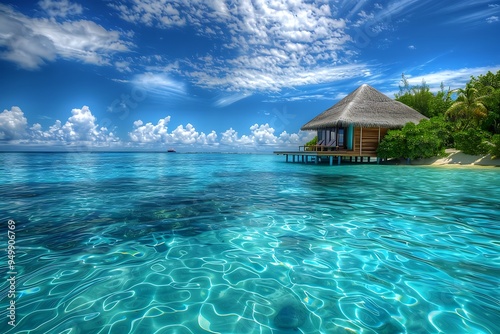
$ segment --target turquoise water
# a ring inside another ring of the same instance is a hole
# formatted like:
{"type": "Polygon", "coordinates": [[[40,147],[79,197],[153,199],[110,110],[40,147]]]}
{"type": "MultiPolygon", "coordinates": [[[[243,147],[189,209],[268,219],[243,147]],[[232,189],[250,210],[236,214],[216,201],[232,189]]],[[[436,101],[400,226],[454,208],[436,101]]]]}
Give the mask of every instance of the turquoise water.
{"type": "MultiPolygon", "coordinates": [[[[432,333],[500,333],[500,169],[359,165],[326,166],[285,163],[283,157],[268,155],[92,153],[37,154],[1,153],[0,181],[1,207],[0,249],[7,249],[7,222],[12,219],[16,225],[16,327],[8,324],[8,281],[1,279],[0,333],[432,333]]],[[[2,274],[7,267],[6,253],[2,252],[2,274]]]]}

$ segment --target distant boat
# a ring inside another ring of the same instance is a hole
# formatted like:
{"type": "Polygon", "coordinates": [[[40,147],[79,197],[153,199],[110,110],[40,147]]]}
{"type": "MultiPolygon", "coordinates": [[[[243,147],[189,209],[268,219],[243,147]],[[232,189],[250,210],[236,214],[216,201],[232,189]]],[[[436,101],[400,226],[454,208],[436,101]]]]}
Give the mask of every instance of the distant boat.
{"type": "Polygon", "coordinates": [[[170,153],[176,153],[176,150],[172,148],[170,149],[168,149],[167,152],[170,153]]]}

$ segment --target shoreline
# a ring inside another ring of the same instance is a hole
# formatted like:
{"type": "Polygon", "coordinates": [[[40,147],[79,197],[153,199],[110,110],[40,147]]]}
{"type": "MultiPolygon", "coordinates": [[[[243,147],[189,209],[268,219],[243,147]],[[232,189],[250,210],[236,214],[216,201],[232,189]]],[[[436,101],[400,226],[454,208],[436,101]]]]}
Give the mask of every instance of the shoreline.
{"type": "MultiPolygon", "coordinates": [[[[452,166],[461,167],[500,167],[500,158],[492,159],[490,154],[484,155],[469,155],[465,154],[458,150],[452,149],[448,149],[444,152],[448,155],[444,157],[437,157],[411,160],[408,165],[419,166],[437,166],[454,167],[452,166]]],[[[406,162],[401,161],[400,164],[406,164],[406,162]]]]}

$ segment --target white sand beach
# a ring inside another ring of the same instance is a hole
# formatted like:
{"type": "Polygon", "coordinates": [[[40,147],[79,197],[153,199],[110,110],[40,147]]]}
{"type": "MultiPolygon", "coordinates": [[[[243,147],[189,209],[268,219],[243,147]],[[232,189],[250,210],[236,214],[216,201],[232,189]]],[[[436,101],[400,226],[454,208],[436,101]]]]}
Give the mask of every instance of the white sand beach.
{"type": "Polygon", "coordinates": [[[423,159],[417,159],[410,162],[411,165],[423,165],[442,166],[446,165],[469,166],[483,166],[500,167],[500,159],[492,159],[491,155],[469,155],[465,154],[458,150],[452,149],[447,149],[445,153],[449,154],[445,157],[439,157],[423,159]]]}

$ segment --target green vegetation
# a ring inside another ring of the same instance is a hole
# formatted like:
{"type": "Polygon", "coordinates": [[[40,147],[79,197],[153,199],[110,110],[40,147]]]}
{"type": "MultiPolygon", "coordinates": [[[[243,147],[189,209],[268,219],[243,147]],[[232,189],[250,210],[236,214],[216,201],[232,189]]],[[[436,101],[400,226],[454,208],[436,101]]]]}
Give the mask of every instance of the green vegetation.
{"type": "Polygon", "coordinates": [[[455,148],[461,151],[466,154],[477,155],[487,154],[490,152],[490,148],[489,139],[491,138],[491,134],[481,130],[475,129],[471,129],[462,131],[453,134],[455,144],[455,148]]]}
{"type": "Polygon", "coordinates": [[[401,130],[390,130],[378,147],[378,155],[382,158],[408,158],[413,159],[422,158],[426,158],[444,155],[444,151],[447,145],[451,140],[450,136],[449,125],[439,117],[423,120],[417,125],[408,122],[401,130]]]}
{"type": "Polygon", "coordinates": [[[304,150],[307,151],[312,150],[310,146],[314,146],[317,145],[318,138],[316,135],[314,138],[305,144],[304,150]]]}
{"type": "Polygon", "coordinates": [[[380,144],[377,152],[381,158],[408,158],[412,159],[439,156],[443,155],[446,148],[455,148],[467,154],[477,155],[491,153],[493,157],[500,157],[500,70],[496,74],[490,73],[476,77],[472,76],[464,88],[445,91],[443,83],[439,92],[433,94],[425,82],[417,86],[410,86],[403,74],[400,92],[395,96],[397,100],[415,109],[431,119],[422,121],[417,125],[409,122],[402,130],[390,130],[380,144]]]}
{"type": "Polygon", "coordinates": [[[458,93],[456,101],[449,107],[445,114],[449,120],[455,124],[457,130],[465,130],[478,127],[481,121],[487,117],[488,110],[482,101],[488,96],[484,95],[480,96],[478,89],[474,88],[468,83],[464,89],[460,88],[454,91],[458,93]]]}
{"type": "Polygon", "coordinates": [[[315,137],[304,145],[308,146],[312,146],[317,144],[318,137],[316,135],[315,137]]]}
{"type": "Polygon", "coordinates": [[[493,146],[492,147],[490,151],[492,155],[493,158],[500,158],[500,134],[495,134],[492,138],[492,140],[491,141],[493,146]]]}
{"type": "Polygon", "coordinates": [[[400,93],[395,94],[395,99],[409,106],[418,111],[425,116],[431,118],[431,117],[444,115],[453,102],[451,98],[451,93],[449,89],[446,92],[442,83],[440,91],[435,94],[431,93],[428,85],[423,80],[421,85],[414,86],[410,86],[406,78],[403,73],[401,83],[403,84],[399,86],[400,93]]]}

